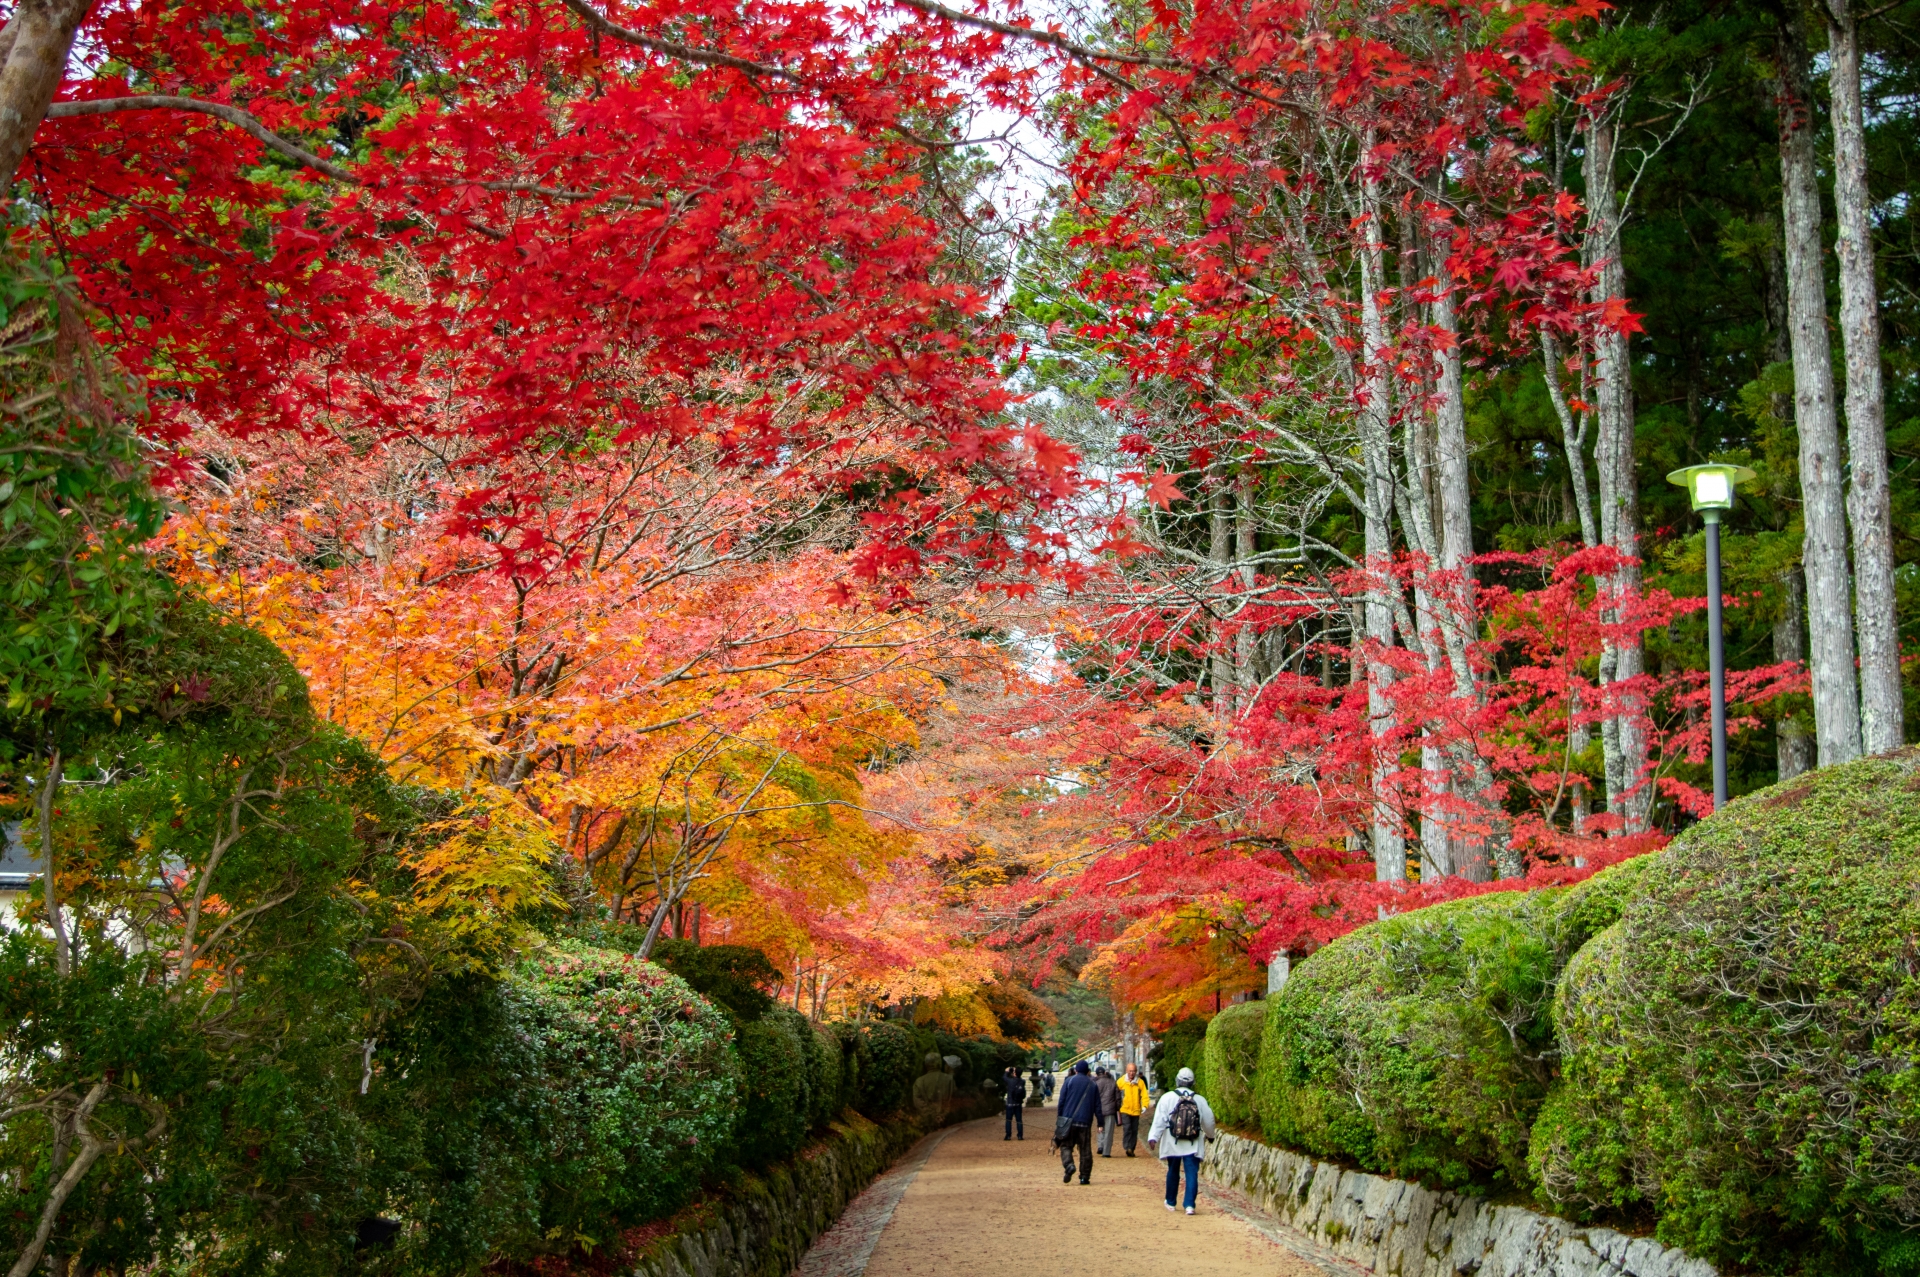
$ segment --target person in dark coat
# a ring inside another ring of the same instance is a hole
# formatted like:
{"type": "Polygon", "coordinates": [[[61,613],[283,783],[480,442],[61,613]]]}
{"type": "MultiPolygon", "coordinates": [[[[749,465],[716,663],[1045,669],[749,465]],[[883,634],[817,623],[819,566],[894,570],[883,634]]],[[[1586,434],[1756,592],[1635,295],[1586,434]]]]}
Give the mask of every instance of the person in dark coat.
{"type": "Polygon", "coordinates": [[[1089,1065],[1083,1060],[1076,1064],[1059,1091],[1056,1122],[1055,1143],[1060,1150],[1063,1169],[1063,1183],[1071,1183],[1075,1170],[1075,1151],[1079,1153],[1080,1184],[1084,1186],[1090,1183],[1092,1156],[1092,1127],[1099,1120],[1100,1096],[1091,1076],[1089,1065]]]}
{"type": "Polygon", "coordinates": [[[1117,1084],[1107,1069],[1103,1066],[1095,1070],[1094,1082],[1100,1098],[1100,1109],[1097,1123],[1100,1132],[1097,1152],[1104,1157],[1110,1157],[1112,1141],[1118,1122],[1118,1115],[1121,1099],[1117,1084]]]}
{"type": "Polygon", "coordinates": [[[1017,1138],[1024,1140],[1023,1117],[1023,1107],[1027,1092],[1027,1086],[1017,1067],[1009,1065],[1006,1069],[1001,1081],[1003,1092],[1006,1127],[1006,1140],[1017,1138]]]}

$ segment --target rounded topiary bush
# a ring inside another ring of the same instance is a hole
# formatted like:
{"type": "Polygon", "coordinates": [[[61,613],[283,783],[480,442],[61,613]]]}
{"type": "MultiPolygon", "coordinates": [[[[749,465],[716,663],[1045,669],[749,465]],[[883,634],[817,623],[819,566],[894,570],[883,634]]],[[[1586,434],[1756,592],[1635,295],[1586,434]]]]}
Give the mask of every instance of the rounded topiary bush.
{"type": "Polygon", "coordinates": [[[742,1076],[742,1100],[735,1150],[741,1166],[758,1168],[789,1157],[801,1147],[815,1123],[814,1077],[819,1071],[811,1022],[790,1007],[774,1006],[758,1019],[738,1026],[736,1041],[742,1076]]]}
{"type": "Polygon", "coordinates": [[[1219,1122],[1230,1127],[1250,1126],[1258,1123],[1254,1088],[1267,1007],[1265,1002],[1251,1001],[1226,1007],[1209,1022],[1204,1042],[1204,1085],[1201,1089],[1219,1122]]]}
{"type": "Polygon", "coordinates": [[[603,1240],[616,1227],[663,1216],[688,1201],[732,1134],[739,1077],[726,1021],[678,977],[635,957],[568,942],[543,950],[519,966],[504,991],[516,1032],[526,1035],[540,1062],[526,1098],[534,1114],[531,1173],[537,1177],[541,1236],[565,1248],[582,1239],[603,1240]]]}
{"type": "Polygon", "coordinates": [[[825,1024],[811,1023],[808,1043],[809,1057],[808,1074],[812,1101],[810,1114],[814,1128],[823,1127],[841,1113],[848,1105],[842,1045],[836,1034],[825,1024]]]}
{"type": "Polygon", "coordinates": [[[1711,1259],[1820,1272],[1920,1272],[1920,927],[1920,751],[1820,770],[1739,801],[1683,833],[1653,865],[1619,921],[1580,952],[1563,979],[1554,1009],[1564,1050],[1563,1079],[1536,1126],[1531,1160],[1545,1195],[1575,1211],[1634,1207],[1658,1214],[1660,1237],[1711,1259]]]}
{"type": "Polygon", "coordinates": [[[882,1117],[896,1112],[907,1103],[913,1083],[921,1071],[923,1052],[908,1029],[890,1021],[876,1020],[855,1025],[852,1029],[862,1061],[856,1107],[870,1117],[882,1117]]]}
{"type": "Polygon", "coordinates": [[[1610,924],[1646,870],[1643,858],[1612,868],[1572,888],[1495,892],[1417,910],[1361,928],[1314,953],[1269,1003],[1254,1100],[1268,1138],[1317,1155],[1350,1159],[1369,1169],[1453,1187],[1475,1181],[1496,1188],[1527,1188],[1530,1131],[1552,1077],[1555,1054],[1550,1006],[1554,984],[1569,957],[1597,928],[1610,924]]]}

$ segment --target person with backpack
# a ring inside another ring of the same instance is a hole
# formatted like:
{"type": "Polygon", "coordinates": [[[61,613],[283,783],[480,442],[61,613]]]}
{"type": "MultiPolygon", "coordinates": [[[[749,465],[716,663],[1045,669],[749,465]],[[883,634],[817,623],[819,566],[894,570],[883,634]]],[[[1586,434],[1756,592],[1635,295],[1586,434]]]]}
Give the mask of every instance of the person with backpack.
{"type": "Polygon", "coordinates": [[[1024,1141],[1023,1108],[1028,1086],[1016,1066],[1008,1065],[1001,1081],[1003,1093],[1007,1140],[1019,1139],[1024,1141]]]}
{"type": "Polygon", "coordinates": [[[1148,1138],[1149,1146],[1166,1165],[1165,1207],[1170,1211],[1177,1210],[1175,1199],[1183,1170],[1185,1177],[1184,1209],[1186,1214],[1194,1215],[1197,1197],[1199,1164],[1205,1157],[1206,1146],[1217,1134],[1215,1118],[1207,1101],[1192,1089],[1195,1076],[1191,1068],[1181,1068],[1176,1077],[1176,1088],[1164,1094],[1156,1107],[1148,1138]]]}
{"type": "Polygon", "coordinates": [[[1100,1099],[1086,1060],[1077,1062],[1059,1091],[1054,1145],[1059,1149],[1063,1167],[1063,1183],[1071,1183],[1075,1170],[1075,1151],[1079,1153],[1080,1185],[1090,1184],[1093,1153],[1091,1133],[1093,1124],[1098,1120],[1100,1099]]]}

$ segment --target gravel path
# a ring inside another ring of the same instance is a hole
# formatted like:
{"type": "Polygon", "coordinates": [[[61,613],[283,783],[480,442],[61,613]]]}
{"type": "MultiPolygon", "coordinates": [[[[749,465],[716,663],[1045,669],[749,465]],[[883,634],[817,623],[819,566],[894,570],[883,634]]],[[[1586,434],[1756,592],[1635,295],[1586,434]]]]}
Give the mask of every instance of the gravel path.
{"type": "Polygon", "coordinates": [[[1053,1109],[1027,1109],[1028,1139],[1005,1143],[999,1117],[967,1123],[929,1137],[857,1199],[814,1247],[797,1271],[797,1277],[1036,1277],[1096,1270],[1148,1277],[1320,1277],[1330,1272],[1355,1272],[1351,1267],[1332,1268],[1270,1229],[1256,1228],[1204,1187],[1195,1217],[1164,1211],[1162,1167],[1142,1145],[1135,1159],[1096,1157],[1091,1186],[1062,1185],[1059,1159],[1048,1143],[1053,1109]]]}

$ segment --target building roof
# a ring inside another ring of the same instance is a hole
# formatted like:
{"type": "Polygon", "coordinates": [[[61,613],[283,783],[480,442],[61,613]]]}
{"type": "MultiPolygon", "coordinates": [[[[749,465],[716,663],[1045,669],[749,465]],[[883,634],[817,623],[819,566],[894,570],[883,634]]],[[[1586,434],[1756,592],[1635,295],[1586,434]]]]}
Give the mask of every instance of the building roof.
{"type": "Polygon", "coordinates": [[[41,862],[27,847],[21,839],[21,822],[7,822],[0,826],[0,884],[0,890],[23,890],[41,873],[41,862]]]}

